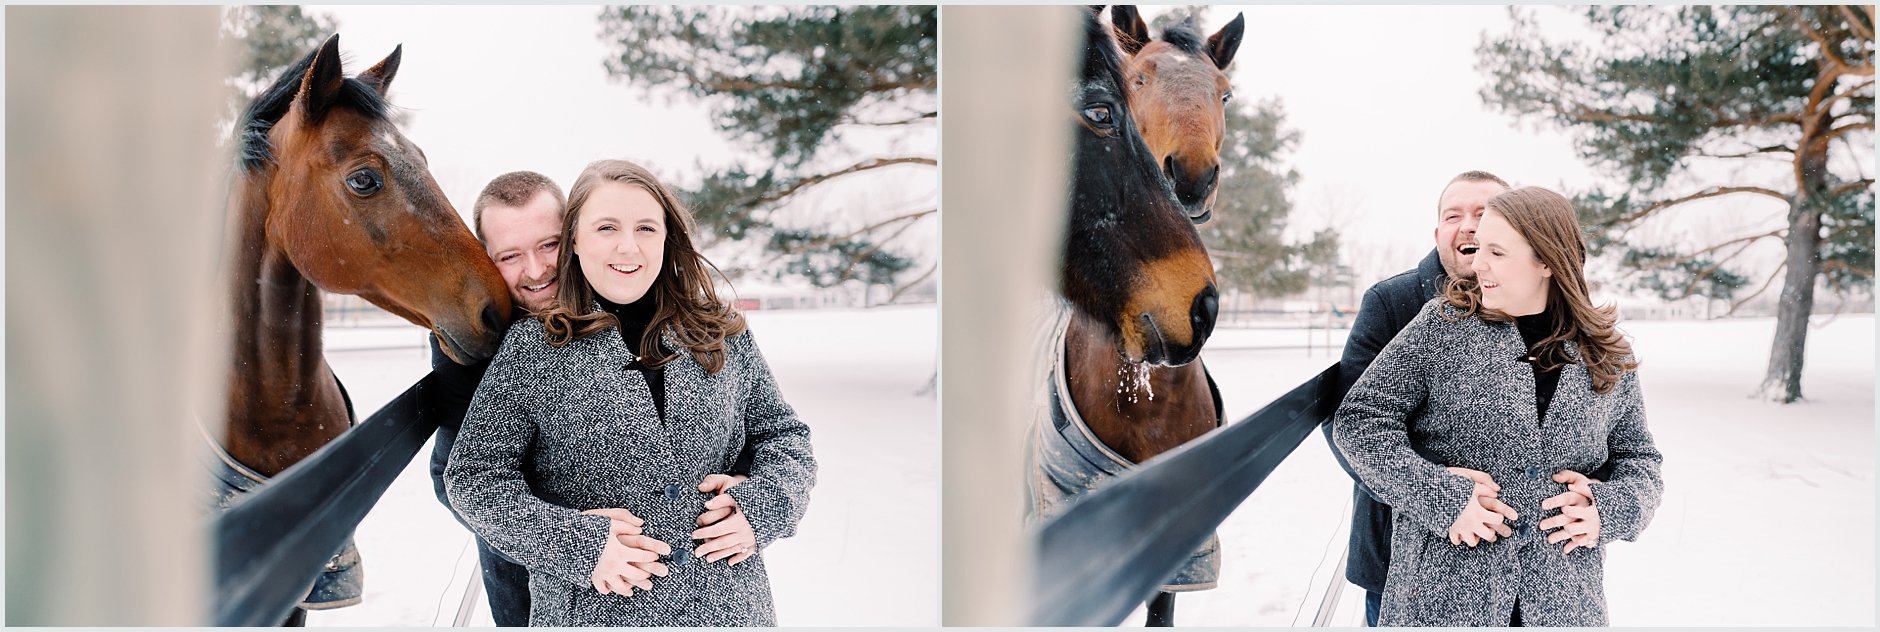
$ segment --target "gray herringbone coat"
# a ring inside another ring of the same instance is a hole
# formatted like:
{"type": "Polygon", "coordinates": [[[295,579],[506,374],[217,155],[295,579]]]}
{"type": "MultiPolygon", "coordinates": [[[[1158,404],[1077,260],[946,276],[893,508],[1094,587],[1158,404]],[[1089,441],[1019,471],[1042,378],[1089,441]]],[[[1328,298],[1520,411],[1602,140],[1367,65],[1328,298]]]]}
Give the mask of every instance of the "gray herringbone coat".
{"type": "MultiPolygon", "coordinates": [[[[542,322],[531,317],[514,324],[476,392],[444,474],[450,502],[481,537],[530,570],[531,626],[774,626],[776,618],[761,548],[792,533],[804,513],[816,471],[807,428],[785,402],[749,331],[727,339],[725,367],[711,375],[686,352],[664,366],[667,418],[662,422],[640,370],[626,368],[632,356],[614,328],[555,348],[546,342],[542,322]],[[608,534],[608,518],[580,515],[581,510],[622,506],[645,520],[644,533],[673,547],[669,576],[652,578],[653,589],[628,596],[600,594],[589,581],[608,534]],[[704,476],[731,469],[746,440],[757,446],[749,480],[729,490],[753,527],[760,553],[732,568],[688,555],[697,545],[689,537],[709,495],[695,491],[704,476]]],[[[680,348],[667,333],[667,348],[680,348]]]]}
{"type": "Polygon", "coordinates": [[[1513,323],[1488,322],[1475,317],[1447,320],[1460,312],[1437,298],[1427,303],[1415,319],[1380,353],[1343,401],[1334,420],[1336,444],[1366,483],[1395,510],[1390,562],[1380,626],[1507,626],[1518,599],[1524,625],[1594,626],[1608,623],[1602,571],[1606,542],[1635,539],[1650,521],[1662,494],[1661,458],[1648,431],[1636,372],[1628,373],[1609,394],[1595,395],[1583,364],[1565,365],[1545,420],[1537,420],[1532,368],[1519,360],[1527,349],[1513,323]],[[1589,473],[1609,463],[1609,480],[1592,486],[1601,524],[1599,547],[1561,555],[1562,545],[1549,545],[1536,524],[1558,511],[1541,511],[1542,501],[1567,489],[1550,478],[1561,469],[1589,473]],[[1500,498],[1519,513],[1515,536],[1472,548],[1450,544],[1447,530],[1471,498],[1472,482],[1443,470],[1446,465],[1486,471],[1501,487],[1500,498]]]}

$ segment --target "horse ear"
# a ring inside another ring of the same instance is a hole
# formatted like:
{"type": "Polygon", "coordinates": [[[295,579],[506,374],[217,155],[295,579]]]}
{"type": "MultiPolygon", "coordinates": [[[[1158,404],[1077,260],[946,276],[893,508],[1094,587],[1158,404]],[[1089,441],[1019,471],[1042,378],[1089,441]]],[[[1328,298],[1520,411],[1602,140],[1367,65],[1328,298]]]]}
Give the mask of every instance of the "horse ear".
{"type": "Polygon", "coordinates": [[[1116,5],[1111,8],[1112,25],[1119,45],[1126,55],[1136,55],[1150,40],[1148,27],[1133,5],[1116,5]]]}
{"type": "Polygon", "coordinates": [[[402,54],[402,44],[399,44],[390,55],[355,78],[374,88],[382,97],[386,94],[390,84],[398,70],[402,54]]]}
{"type": "Polygon", "coordinates": [[[344,79],[338,45],[338,36],[336,32],[323,43],[303,78],[296,100],[301,105],[303,114],[313,120],[321,119],[335,100],[341,88],[344,79]]]}
{"type": "Polygon", "coordinates": [[[1218,68],[1225,70],[1233,59],[1242,40],[1244,29],[1244,14],[1237,14],[1233,20],[1216,33],[1207,39],[1207,52],[1218,68]]]}

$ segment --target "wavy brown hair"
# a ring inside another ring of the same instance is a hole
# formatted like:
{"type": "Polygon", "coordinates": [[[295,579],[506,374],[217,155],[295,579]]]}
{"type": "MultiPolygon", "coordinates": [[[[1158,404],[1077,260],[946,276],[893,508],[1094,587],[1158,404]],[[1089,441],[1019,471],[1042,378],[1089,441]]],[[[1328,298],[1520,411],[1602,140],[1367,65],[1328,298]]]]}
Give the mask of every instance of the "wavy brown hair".
{"type": "MultiPolygon", "coordinates": [[[[1566,353],[1564,342],[1574,341],[1597,394],[1610,393],[1626,372],[1638,368],[1629,344],[1616,328],[1618,310],[1612,305],[1594,307],[1584,275],[1586,245],[1570,201],[1556,192],[1537,187],[1525,187],[1500,194],[1487,201],[1487,211],[1502,215],[1532,248],[1537,259],[1551,271],[1546,308],[1552,331],[1536,346],[1535,361],[1545,371],[1574,362],[1566,353]]],[[[1500,311],[1483,307],[1478,279],[1473,277],[1452,279],[1444,291],[1445,302],[1464,311],[1460,318],[1476,314],[1487,320],[1512,322],[1514,318],[1500,311]]]]}
{"type": "Polygon", "coordinates": [[[719,298],[707,270],[722,273],[696,250],[690,235],[694,228],[690,213],[650,171],[635,163],[623,160],[601,160],[590,163],[572,184],[563,223],[557,278],[559,286],[553,306],[536,315],[544,324],[547,341],[555,347],[620,326],[616,318],[604,310],[588,310],[596,301],[596,294],[582,271],[575,253],[575,228],[582,209],[596,186],[609,181],[642,187],[661,204],[667,229],[662,266],[646,295],[656,301],[652,318],[638,346],[638,353],[647,367],[659,367],[676,358],[678,353],[666,354],[660,344],[660,332],[670,329],[680,345],[709,372],[716,373],[725,364],[725,339],[745,331],[744,317],[719,298]]]}

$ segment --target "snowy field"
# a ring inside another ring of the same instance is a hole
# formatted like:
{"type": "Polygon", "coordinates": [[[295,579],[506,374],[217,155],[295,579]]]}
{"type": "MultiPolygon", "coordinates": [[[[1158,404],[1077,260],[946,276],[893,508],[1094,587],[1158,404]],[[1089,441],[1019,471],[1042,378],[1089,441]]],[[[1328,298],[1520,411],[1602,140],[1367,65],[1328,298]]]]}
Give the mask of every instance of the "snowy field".
{"type": "MultiPolygon", "coordinates": [[[[1875,321],[1871,315],[1817,318],[1809,334],[1802,403],[1782,407],[1749,397],[1762,378],[1775,320],[1629,321],[1621,327],[1634,338],[1651,428],[1664,457],[1665,500],[1640,540],[1609,545],[1606,573],[1611,622],[1618,626],[1729,626],[1733,627],[1874,626],[1875,321]]],[[[1177,597],[1176,621],[1187,626],[1309,626],[1332,577],[1344,588],[1332,625],[1362,625],[1362,591],[1343,582],[1334,569],[1346,544],[1351,482],[1337,466],[1321,436],[1310,436],[1219,529],[1226,555],[1220,589],[1177,597]]],[[[1229,419],[1239,419],[1336,361],[1336,351],[1325,351],[1321,329],[1310,353],[1305,349],[1306,331],[1222,330],[1211,341],[1204,358],[1223,390],[1229,419]],[[1251,349],[1258,344],[1292,347],[1272,352],[1251,349]]],[[[1142,625],[1140,608],[1124,625],[1142,625]]]]}
{"type": "MultiPolygon", "coordinates": [[[[809,427],[820,468],[818,483],[799,533],[764,550],[782,626],[939,626],[939,432],[935,394],[931,392],[937,344],[936,310],[932,305],[852,310],[749,312],[752,329],[789,402],[809,427]]],[[[476,557],[471,537],[435,499],[427,469],[428,443],[360,526],[356,537],[368,571],[363,605],[309,614],[309,626],[450,626],[457,612],[476,557]]],[[[349,390],[361,415],[375,410],[429,371],[423,331],[411,325],[328,330],[328,359],[349,390]]],[[[492,625],[485,602],[477,601],[470,624],[492,625]]]]}

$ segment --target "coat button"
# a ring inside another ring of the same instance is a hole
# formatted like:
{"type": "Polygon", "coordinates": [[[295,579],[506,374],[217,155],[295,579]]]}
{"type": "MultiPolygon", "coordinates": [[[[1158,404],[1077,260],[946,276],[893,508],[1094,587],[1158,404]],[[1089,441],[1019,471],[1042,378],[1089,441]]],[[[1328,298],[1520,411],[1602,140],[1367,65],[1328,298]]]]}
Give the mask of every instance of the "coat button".
{"type": "Polygon", "coordinates": [[[664,495],[671,500],[678,500],[680,497],[680,487],[677,483],[667,485],[664,491],[664,495]]]}
{"type": "Polygon", "coordinates": [[[1541,477],[1539,469],[1534,466],[1528,466],[1525,472],[1527,479],[1533,481],[1538,481],[1541,477]]]}
{"type": "Polygon", "coordinates": [[[671,565],[677,566],[686,564],[693,556],[690,550],[681,548],[675,548],[672,553],[671,560],[671,565]]]}

